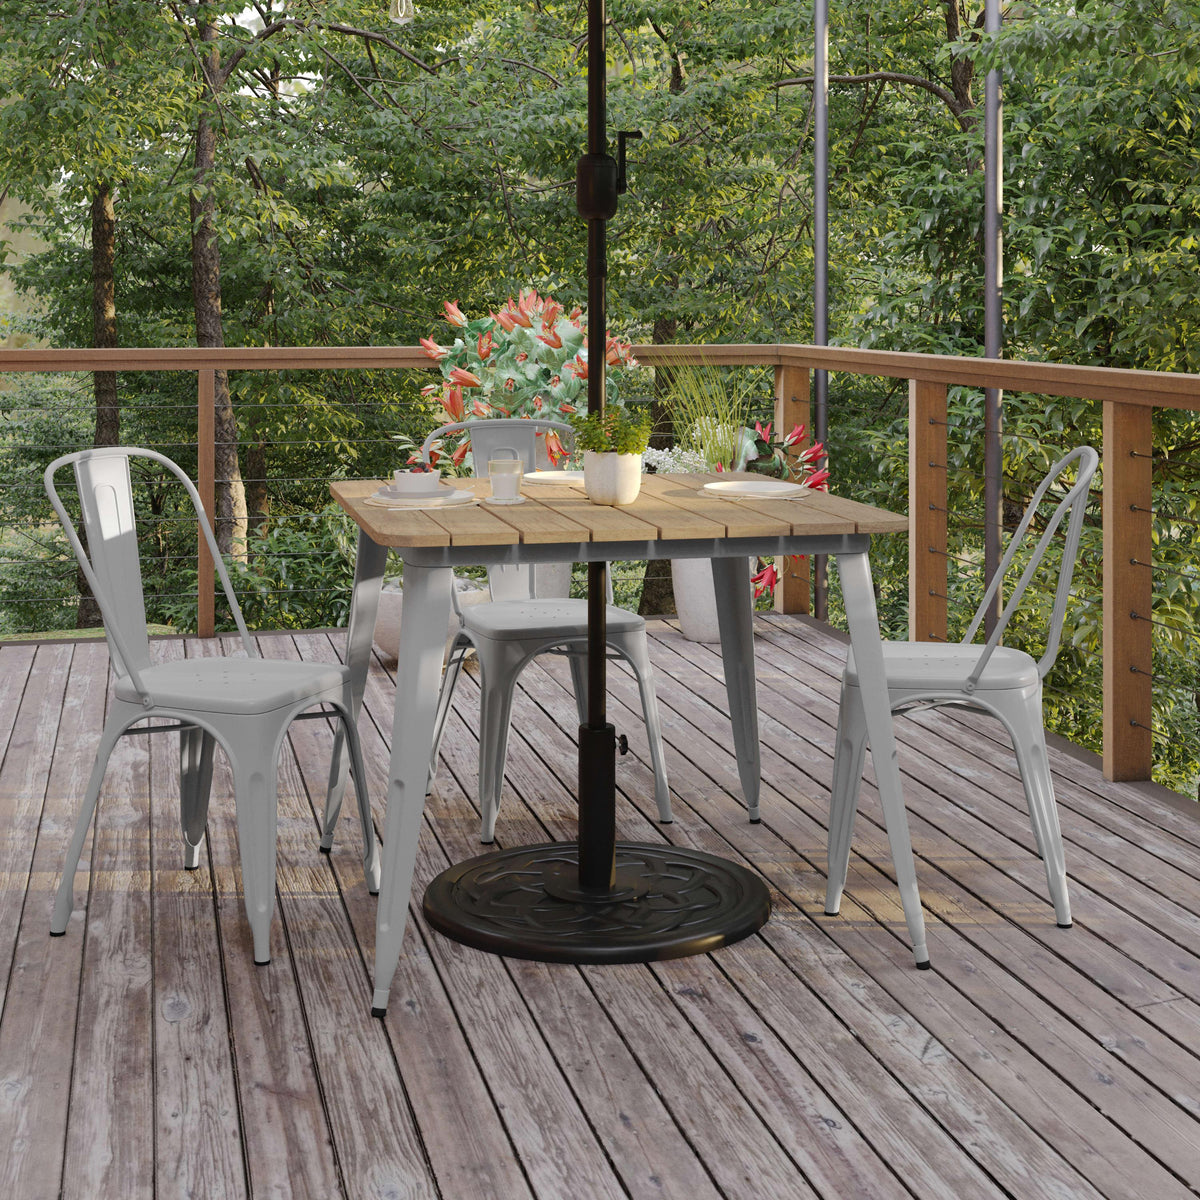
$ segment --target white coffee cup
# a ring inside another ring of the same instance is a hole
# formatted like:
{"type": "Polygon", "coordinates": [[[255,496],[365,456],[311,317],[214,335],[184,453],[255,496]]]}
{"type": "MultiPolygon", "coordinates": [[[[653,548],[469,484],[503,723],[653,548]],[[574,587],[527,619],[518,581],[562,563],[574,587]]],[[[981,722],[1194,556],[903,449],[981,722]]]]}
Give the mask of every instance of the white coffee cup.
{"type": "Polygon", "coordinates": [[[524,467],[522,460],[511,458],[491,459],[488,463],[488,472],[491,483],[492,495],[493,500],[512,502],[520,497],[520,488],[524,467]]]}

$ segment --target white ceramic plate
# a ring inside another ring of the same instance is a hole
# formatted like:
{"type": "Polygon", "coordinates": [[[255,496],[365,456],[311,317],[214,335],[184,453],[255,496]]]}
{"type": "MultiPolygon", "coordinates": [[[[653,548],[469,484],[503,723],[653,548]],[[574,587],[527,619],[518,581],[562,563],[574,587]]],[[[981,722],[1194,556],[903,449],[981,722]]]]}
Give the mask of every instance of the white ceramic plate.
{"type": "Polygon", "coordinates": [[[701,490],[706,493],[727,498],[783,499],[796,497],[809,493],[810,489],[804,485],[776,479],[741,480],[716,481],[705,484],[701,490]]]}
{"type": "Polygon", "coordinates": [[[537,484],[552,484],[565,485],[582,484],[584,480],[584,472],[580,470],[541,470],[524,473],[523,482],[537,484]]]}
{"type": "Polygon", "coordinates": [[[452,485],[444,484],[438,494],[432,496],[418,497],[407,496],[399,497],[388,488],[384,488],[367,498],[366,503],[386,508],[412,510],[445,508],[473,503],[478,499],[473,493],[464,489],[457,489],[452,485]]]}

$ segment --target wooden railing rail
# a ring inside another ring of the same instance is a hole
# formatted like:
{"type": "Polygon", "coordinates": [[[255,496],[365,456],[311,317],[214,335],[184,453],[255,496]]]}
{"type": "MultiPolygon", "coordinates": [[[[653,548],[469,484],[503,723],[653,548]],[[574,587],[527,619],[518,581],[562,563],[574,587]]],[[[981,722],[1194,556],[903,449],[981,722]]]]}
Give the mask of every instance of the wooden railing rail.
{"type": "MultiPolygon", "coordinates": [[[[1145,564],[1151,562],[1151,423],[1154,408],[1200,410],[1200,375],[791,344],[765,345],[635,345],[635,356],[647,366],[687,363],[775,368],[775,420],[783,427],[809,422],[809,378],[814,368],[909,381],[910,445],[909,479],[910,519],[909,557],[910,635],[917,640],[947,637],[947,387],[963,386],[1103,401],[1103,639],[1104,769],[1110,779],[1148,779],[1151,765],[1151,575],[1145,564]]],[[[212,388],[213,370],[430,369],[429,359],[419,347],[244,348],[0,350],[0,371],[189,371],[197,374],[200,494],[210,512],[213,499],[212,388]]],[[[809,591],[806,573],[789,566],[775,603],[782,611],[808,612],[809,591]]],[[[200,553],[201,634],[212,633],[212,566],[200,553]]]]}

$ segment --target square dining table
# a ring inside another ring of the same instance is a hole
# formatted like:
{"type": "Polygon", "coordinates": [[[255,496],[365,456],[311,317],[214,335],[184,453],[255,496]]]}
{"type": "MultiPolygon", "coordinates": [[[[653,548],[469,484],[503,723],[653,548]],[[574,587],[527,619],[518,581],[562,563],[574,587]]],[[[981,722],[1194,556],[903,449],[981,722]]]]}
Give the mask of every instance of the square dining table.
{"type": "MultiPolygon", "coordinates": [[[[592,504],[577,484],[526,485],[524,504],[490,505],[488,480],[452,480],[480,501],[431,510],[386,507],[373,498],[381,481],[339,481],[330,485],[333,497],[358,525],[359,535],[347,650],[356,716],[365,688],[379,594],[389,549],[403,557],[404,604],[400,632],[377,924],[372,1012],[383,1016],[401,950],[425,798],[455,568],[468,565],[696,558],[710,558],[716,587],[722,655],[739,777],[750,817],[758,816],[760,776],[749,557],[828,554],[837,559],[851,641],[858,669],[876,778],[904,913],[917,966],[929,963],[902,792],[868,552],[872,534],[907,532],[908,518],[825,492],[807,491],[793,499],[723,498],[702,490],[707,483],[762,476],[720,475],[646,475],[636,502],[618,507],[592,504]]],[[[346,755],[335,752],[329,787],[334,812],[346,784],[346,755]]],[[[521,956],[522,949],[485,940],[471,943],[521,956]]],[[[532,951],[522,956],[572,961],[571,956],[532,951]]],[[[626,909],[654,903],[654,896],[632,897],[626,909]]],[[[648,951],[642,959],[697,951],[648,951]]],[[[754,920],[766,920],[767,907],[754,920]]]]}

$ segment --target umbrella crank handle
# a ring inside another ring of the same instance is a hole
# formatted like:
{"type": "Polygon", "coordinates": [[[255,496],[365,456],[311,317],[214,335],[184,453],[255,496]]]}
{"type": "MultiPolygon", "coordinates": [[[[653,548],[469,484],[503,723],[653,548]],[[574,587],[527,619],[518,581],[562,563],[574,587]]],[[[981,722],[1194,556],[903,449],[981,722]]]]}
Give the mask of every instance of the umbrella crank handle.
{"type": "Polygon", "coordinates": [[[639,131],[619,131],[617,135],[618,143],[618,163],[617,194],[624,194],[628,189],[626,163],[626,141],[641,139],[644,135],[639,131]]]}

